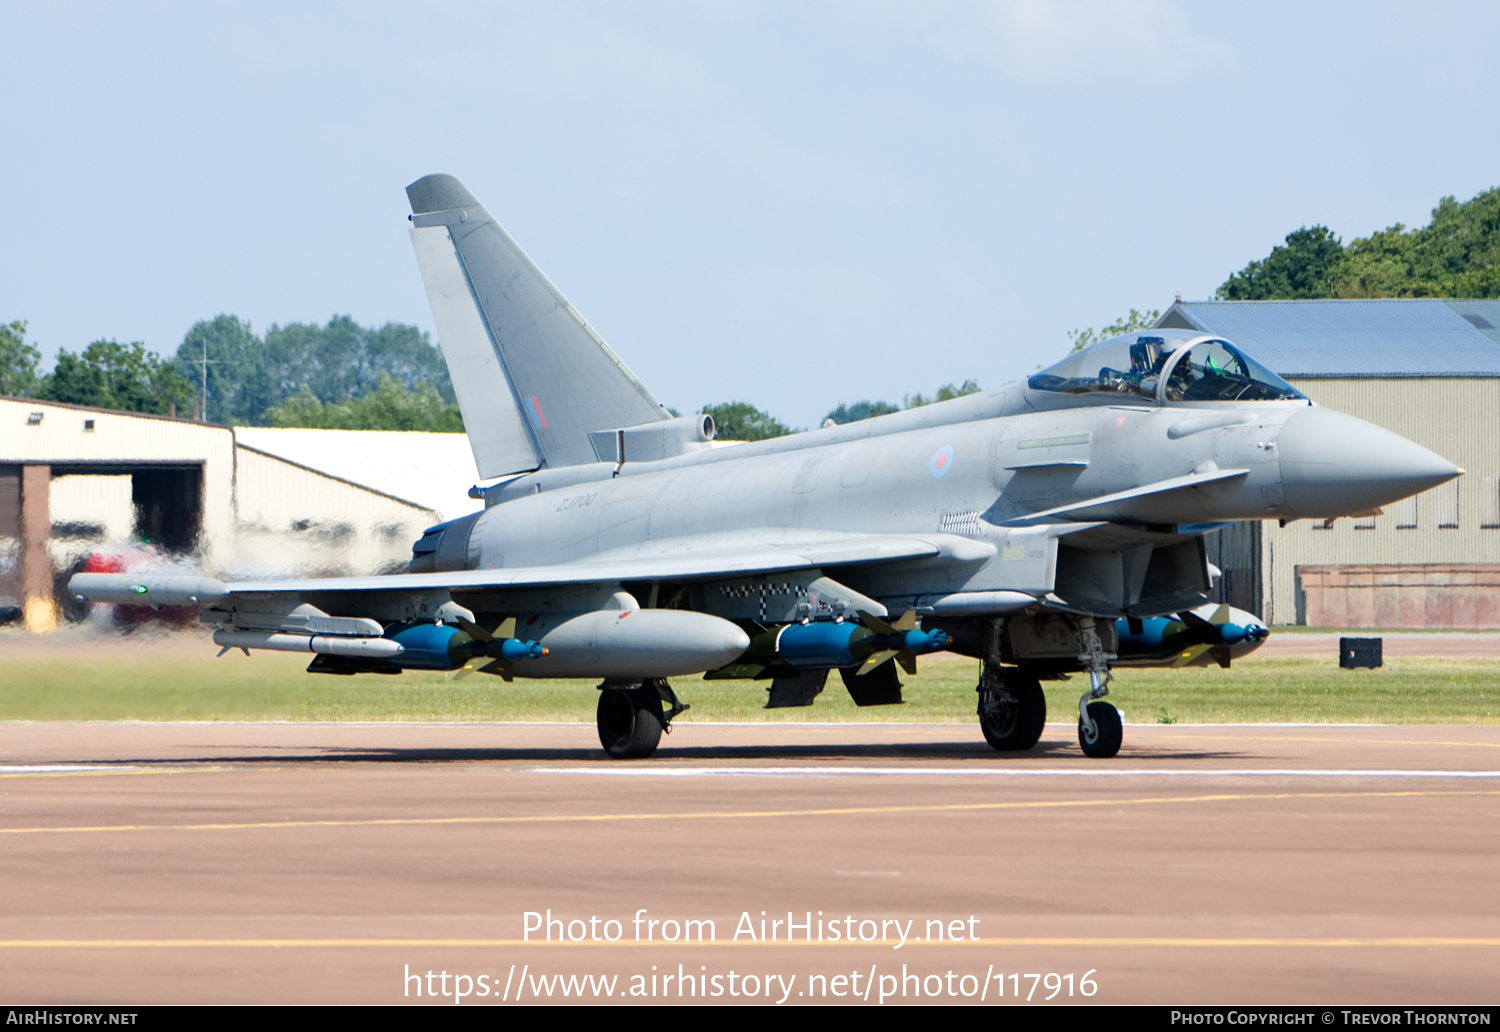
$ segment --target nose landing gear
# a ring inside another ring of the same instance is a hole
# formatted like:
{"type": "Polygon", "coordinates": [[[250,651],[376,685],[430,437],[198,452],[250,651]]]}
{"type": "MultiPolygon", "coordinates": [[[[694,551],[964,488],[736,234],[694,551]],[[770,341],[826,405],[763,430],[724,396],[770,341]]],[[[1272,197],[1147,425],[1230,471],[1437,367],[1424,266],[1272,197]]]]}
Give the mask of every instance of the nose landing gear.
{"type": "Polygon", "coordinates": [[[1090,689],[1080,698],[1078,735],[1081,748],[1086,755],[1097,758],[1115,757],[1122,745],[1123,729],[1118,710],[1110,704],[1099,700],[1109,692],[1108,683],[1112,678],[1108,668],[1108,657],[1095,629],[1095,621],[1089,617],[1081,617],[1078,634],[1081,650],[1079,659],[1089,671],[1090,689]]]}

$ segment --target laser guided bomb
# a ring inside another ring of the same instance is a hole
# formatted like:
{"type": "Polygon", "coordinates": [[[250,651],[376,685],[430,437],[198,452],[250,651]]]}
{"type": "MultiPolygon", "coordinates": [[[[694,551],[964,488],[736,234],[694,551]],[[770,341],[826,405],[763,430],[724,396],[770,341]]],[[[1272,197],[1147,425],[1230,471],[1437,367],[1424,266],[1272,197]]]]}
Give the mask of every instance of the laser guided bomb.
{"type": "Polygon", "coordinates": [[[918,630],[915,613],[909,611],[892,624],[863,611],[857,614],[857,621],[840,616],[833,619],[786,624],[759,632],[739,660],[705,674],[707,679],[772,679],[768,708],[809,705],[823,689],[828,671],[839,668],[858,705],[874,705],[899,700],[899,689],[891,699],[889,681],[870,681],[866,675],[893,660],[911,674],[916,674],[915,656],[945,649],[949,638],[942,629],[918,630]]]}
{"type": "Polygon", "coordinates": [[[1116,622],[1117,647],[1115,665],[1184,667],[1206,665],[1212,661],[1227,669],[1233,660],[1250,654],[1269,637],[1269,629],[1251,613],[1224,605],[1210,604],[1174,615],[1148,618],[1122,618],[1116,622]]]}
{"type": "Polygon", "coordinates": [[[665,678],[695,674],[769,682],[769,706],[811,705],[834,669],[860,705],[900,702],[899,670],[914,670],[920,655],[941,649],[981,659],[977,709],[983,737],[998,750],[1031,749],[1046,720],[1040,678],[1085,671],[1089,682],[1078,703],[1079,744],[1089,756],[1113,756],[1123,741],[1118,712],[1106,702],[1111,663],[1226,663],[1265,637],[1258,620],[1208,604],[1213,581],[1204,539],[1234,521],[1323,519],[1366,514],[1461,475],[1452,463],[1393,433],[1316,405],[1227,339],[1165,327],[1102,340],[1017,383],[931,406],[731,448],[716,448],[711,418],[670,414],[457,178],[434,174],[409,185],[411,239],[481,478],[471,493],[484,509],[428,529],[415,544],[408,574],[228,584],[178,575],[80,574],[70,585],[79,601],[196,605],[222,646],[315,652],[310,671],[336,673],[444,669],[520,678],[597,677],[599,741],[612,758],[649,756],[680,704],[665,678]]]}

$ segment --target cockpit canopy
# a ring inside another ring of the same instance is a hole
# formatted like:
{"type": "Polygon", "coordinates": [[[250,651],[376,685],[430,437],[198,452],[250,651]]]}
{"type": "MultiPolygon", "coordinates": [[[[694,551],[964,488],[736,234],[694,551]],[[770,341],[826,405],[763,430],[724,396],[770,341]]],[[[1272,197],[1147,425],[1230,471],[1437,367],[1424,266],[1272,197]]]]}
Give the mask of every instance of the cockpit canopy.
{"type": "Polygon", "coordinates": [[[1135,401],[1180,402],[1206,402],[1304,400],[1306,396],[1227,341],[1171,330],[1154,330],[1111,338],[1073,354],[1028,379],[1031,389],[1071,394],[1106,395],[1135,401]]]}

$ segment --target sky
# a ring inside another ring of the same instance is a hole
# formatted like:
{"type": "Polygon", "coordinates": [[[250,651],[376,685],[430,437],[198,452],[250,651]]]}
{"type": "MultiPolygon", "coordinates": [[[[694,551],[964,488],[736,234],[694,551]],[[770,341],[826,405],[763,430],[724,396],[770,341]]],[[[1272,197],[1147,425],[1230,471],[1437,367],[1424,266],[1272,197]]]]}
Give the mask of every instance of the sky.
{"type": "Polygon", "coordinates": [[[0,3],[6,58],[0,95],[1,181],[10,211],[0,253],[0,323],[22,318],[46,359],[108,337],[171,355],[194,322],[227,312],[265,328],[347,314],[362,324],[411,323],[436,334],[407,235],[405,185],[430,172],[456,174],[664,403],[685,412],[728,400],[748,401],[794,426],[816,426],[839,402],[900,397],[968,379],[996,387],[1062,357],[1070,330],[1107,325],[1127,311],[1201,298],[1301,225],[1326,224],[1346,241],[1396,223],[1423,225],[1441,196],[1465,199],[1500,184],[1500,140],[1492,121],[1500,83],[1500,6],[1492,3],[1178,3],[1167,0],[858,0],[486,3],[0,3]]]}

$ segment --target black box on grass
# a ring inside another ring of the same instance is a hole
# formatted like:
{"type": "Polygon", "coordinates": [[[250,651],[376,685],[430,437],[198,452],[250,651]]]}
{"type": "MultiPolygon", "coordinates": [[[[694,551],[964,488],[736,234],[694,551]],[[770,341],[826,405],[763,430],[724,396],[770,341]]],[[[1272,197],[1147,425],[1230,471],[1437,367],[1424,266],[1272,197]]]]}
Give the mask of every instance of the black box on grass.
{"type": "Polygon", "coordinates": [[[1383,666],[1382,651],[1382,638],[1363,638],[1341,637],[1339,666],[1344,669],[1367,668],[1377,668],[1383,666]]]}

